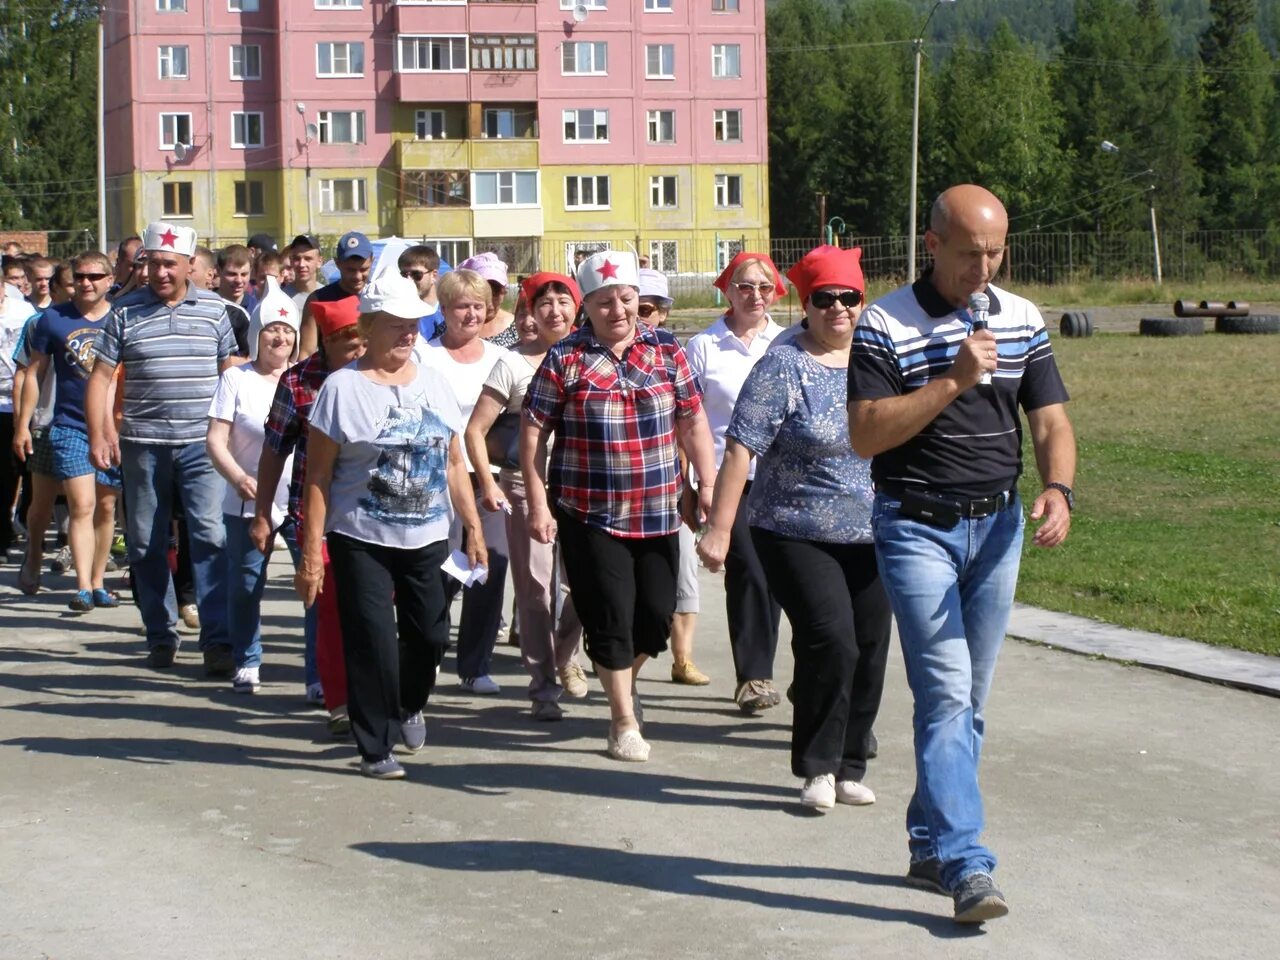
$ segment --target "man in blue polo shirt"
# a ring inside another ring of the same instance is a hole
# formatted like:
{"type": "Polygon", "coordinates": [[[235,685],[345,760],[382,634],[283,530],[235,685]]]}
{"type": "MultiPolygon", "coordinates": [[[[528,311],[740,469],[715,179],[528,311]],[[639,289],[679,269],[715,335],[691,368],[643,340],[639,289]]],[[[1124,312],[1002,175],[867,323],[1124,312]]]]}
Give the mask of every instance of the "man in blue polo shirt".
{"type": "Polygon", "coordinates": [[[317,328],[309,308],[312,301],[330,302],[359,297],[368,280],[372,264],[373,248],[366,235],[352,230],[341,237],[335,250],[334,260],[339,270],[339,279],[317,290],[309,296],[302,312],[299,339],[299,358],[305,358],[316,351],[318,344],[317,328]]]}
{"type": "Polygon", "coordinates": [[[191,258],[196,247],[194,230],[158,221],[148,226],[143,238],[148,260],[148,286],[116,300],[94,347],[95,361],[85,395],[85,412],[93,464],[103,471],[118,463],[123,468],[128,541],[135,596],[147,633],[148,663],[155,668],[171,667],[178,647],[177,606],[170,584],[168,546],[174,496],[180,497],[187,521],[201,630],[199,643],[207,676],[230,677],[233,667],[227,624],[225,581],[222,575],[225,534],[220,511],[222,482],[205,452],[207,413],[221,372],[235,362],[236,347],[225,303],[214,293],[190,283],[191,258]],[[123,367],[123,416],[118,434],[106,398],[117,366],[123,367]]]}
{"type": "Polygon", "coordinates": [[[1020,406],[1026,415],[1044,488],[1031,507],[1029,519],[1040,522],[1033,543],[1044,548],[1059,545],[1068,534],[1077,448],[1064,404],[1068,400],[1039,311],[1030,302],[991,284],[1003,258],[1008,224],[1005,208],[993,194],[973,184],[945,190],[934,204],[926,240],[933,266],[921,279],[882,298],[864,312],[855,331],[849,367],[849,417],[851,442],[858,455],[871,458],[876,494],[872,522],[878,566],[895,615],[914,707],[916,789],[908,807],[909,883],[953,896],[955,920],[975,924],[1007,914],[1008,905],[991,878],[997,858],[980,840],[985,822],[977,769],[985,728],[983,713],[1014,596],[1025,521],[1015,485],[1022,470],[1020,406]]]}

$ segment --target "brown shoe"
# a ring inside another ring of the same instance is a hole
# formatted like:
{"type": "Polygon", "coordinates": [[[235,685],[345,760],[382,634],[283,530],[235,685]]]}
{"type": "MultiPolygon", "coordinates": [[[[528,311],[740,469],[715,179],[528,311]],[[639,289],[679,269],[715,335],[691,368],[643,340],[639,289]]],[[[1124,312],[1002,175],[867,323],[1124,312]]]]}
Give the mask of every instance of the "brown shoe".
{"type": "Polygon", "coordinates": [[[709,677],[700,671],[693,661],[689,660],[681,662],[674,662],[671,669],[671,678],[673,683],[686,685],[699,686],[707,685],[711,682],[709,677]]]}
{"type": "Polygon", "coordinates": [[[739,684],[735,694],[735,700],[743,714],[754,714],[776,706],[781,702],[781,697],[770,680],[751,680],[739,684]]]}
{"type": "Polygon", "coordinates": [[[587,697],[589,688],[584,670],[576,661],[572,661],[558,672],[565,695],[575,699],[581,699],[587,697]]]}

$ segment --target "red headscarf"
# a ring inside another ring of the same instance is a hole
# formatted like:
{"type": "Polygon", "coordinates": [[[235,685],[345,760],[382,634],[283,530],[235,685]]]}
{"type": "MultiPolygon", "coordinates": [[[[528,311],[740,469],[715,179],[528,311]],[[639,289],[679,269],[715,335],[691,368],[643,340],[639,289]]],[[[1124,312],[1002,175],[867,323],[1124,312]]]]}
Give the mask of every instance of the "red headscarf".
{"type": "Polygon", "coordinates": [[[810,293],[815,289],[825,286],[846,286],[865,294],[865,282],[860,263],[862,248],[843,249],[830,245],[822,245],[810,251],[788,271],[787,276],[793,283],[803,303],[807,303],[810,293]]]}
{"type": "Polygon", "coordinates": [[[339,331],[356,324],[359,312],[359,297],[351,296],[334,301],[312,301],[310,305],[311,315],[315,321],[320,334],[320,338],[324,339],[339,331]]]}
{"type": "Polygon", "coordinates": [[[787,287],[776,266],[768,255],[759,253],[741,252],[734,257],[712,285],[726,293],[734,275],[744,262],[753,260],[759,261],[772,276],[775,284],[778,297],[784,297],[787,293],[787,287]]]}
{"type": "Polygon", "coordinates": [[[558,283],[567,288],[577,310],[581,305],[582,296],[576,281],[566,275],[550,272],[538,272],[526,278],[521,284],[521,290],[529,310],[533,309],[535,295],[539,289],[552,282],[558,283]]]}

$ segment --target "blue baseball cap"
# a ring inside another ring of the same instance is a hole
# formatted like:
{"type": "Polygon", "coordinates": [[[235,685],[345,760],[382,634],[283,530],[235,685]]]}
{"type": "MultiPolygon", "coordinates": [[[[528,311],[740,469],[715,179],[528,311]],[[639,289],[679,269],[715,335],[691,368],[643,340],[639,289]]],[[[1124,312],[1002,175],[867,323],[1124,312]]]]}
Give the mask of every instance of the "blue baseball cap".
{"type": "Polygon", "coordinates": [[[364,234],[357,231],[350,231],[342,236],[339,240],[335,251],[334,260],[340,262],[355,257],[363,260],[373,258],[373,249],[369,240],[364,234]]]}

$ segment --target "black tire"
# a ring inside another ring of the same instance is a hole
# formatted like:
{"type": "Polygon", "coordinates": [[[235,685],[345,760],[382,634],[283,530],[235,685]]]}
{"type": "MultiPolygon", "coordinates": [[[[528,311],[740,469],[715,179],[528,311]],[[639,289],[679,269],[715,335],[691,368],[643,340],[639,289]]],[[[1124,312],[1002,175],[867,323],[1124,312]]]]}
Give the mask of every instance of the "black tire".
{"type": "Polygon", "coordinates": [[[1083,329],[1080,335],[1082,337],[1091,337],[1094,332],[1094,327],[1091,315],[1088,312],[1082,313],[1083,329]]]}
{"type": "Polygon", "coordinates": [[[1067,311],[1062,316],[1060,323],[1060,332],[1062,336],[1069,338],[1086,337],[1092,335],[1092,323],[1088,313],[1084,311],[1067,311]]]}
{"type": "Polygon", "coordinates": [[[1145,336],[1156,336],[1165,337],[1202,335],[1205,331],[1204,317],[1187,317],[1185,318],[1141,318],[1139,326],[1139,334],[1145,336]]]}
{"type": "Polygon", "coordinates": [[[1226,334],[1273,334],[1280,333],[1280,316],[1274,315],[1257,315],[1253,316],[1229,316],[1219,317],[1215,322],[1215,332],[1226,334]]]}

